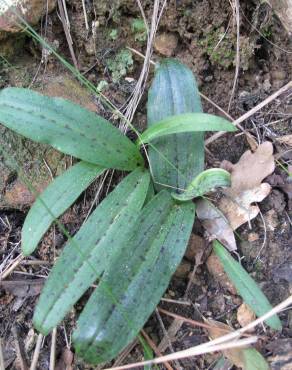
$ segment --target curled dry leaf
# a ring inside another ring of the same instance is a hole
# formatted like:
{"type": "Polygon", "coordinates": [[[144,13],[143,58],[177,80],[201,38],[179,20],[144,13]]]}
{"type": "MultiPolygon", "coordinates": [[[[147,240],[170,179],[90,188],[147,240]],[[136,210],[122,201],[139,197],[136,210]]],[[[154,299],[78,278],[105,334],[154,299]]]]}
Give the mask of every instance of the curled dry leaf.
{"type": "Polygon", "coordinates": [[[269,142],[265,142],[259,146],[255,152],[247,151],[244,153],[237,164],[233,164],[227,161],[222,162],[222,167],[231,173],[231,187],[224,190],[224,194],[218,203],[214,205],[204,200],[198,202],[197,214],[206,229],[212,240],[217,239],[231,251],[236,250],[236,244],[233,233],[240,226],[256,217],[260,211],[257,205],[253,205],[253,203],[262,201],[271,192],[271,186],[266,183],[262,183],[263,179],[272,173],[275,168],[275,163],[273,155],[273,145],[269,142]]]}

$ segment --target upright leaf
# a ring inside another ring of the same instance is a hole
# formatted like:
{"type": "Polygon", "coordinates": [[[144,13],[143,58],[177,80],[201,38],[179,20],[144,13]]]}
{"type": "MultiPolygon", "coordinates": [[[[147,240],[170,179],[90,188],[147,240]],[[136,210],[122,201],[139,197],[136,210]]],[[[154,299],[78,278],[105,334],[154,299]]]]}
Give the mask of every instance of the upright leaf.
{"type": "Polygon", "coordinates": [[[76,350],[87,362],[96,363],[111,360],[129,343],[134,339],[156,306],[167,287],[171,277],[183,257],[191,231],[195,214],[195,207],[193,203],[187,202],[180,205],[176,204],[168,192],[162,191],[142,210],[132,235],[103,276],[100,284],[90,298],[78,321],[77,328],[73,336],[76,350]]]}
{"type": "MultiPolygon", "coordinates": [[[[219,258],[222,264],[225,271],[239,293],[242,297],[245,302],[252,310],[257,316],[262,316],[273,308],[264,294],[261,290],[256,283],[244,269],[230,254],[218,241],[214,241],[213,246],[214,250],[216,254],[219,258]]],[[[277,330],[281,330],[282,326],[280,321],[277,315],[272,316],[272,317],[265,321],[271,328],[277,330]]]]}
{"type": "Polygon", "coordinates": [[[138,139],[138,145],[149,143],[155,139],[173,134],[180,134],[188,132],[221,131],[237,131],[236,127],[230,122],[223,118],[222,117],[205,113],[185,113],[183,114],[175,115],[164,119],[160,121],[155,123],[150,127],[143,132],[138,139]]]}
{"type": "Polygon", "coordinates": [[[149,172],[138,169],[129,175],[116,187],[96,209],[74,237],[68,241],[62,254],[54,266],[45,285],[34,314],[34,326],[45,335],[60,322],[75,303],[91,285],[108,267],[112,258],[117,254],[128,237],[146,197],[149,183],[149,172]]]}
{"type": "MultiPolygon", "coordinates": [[[[149,155],[154,178],[157,190],[163,188],[172,191],[173,189],[186,189],[187,185],[204,169],[204,132],[193,132],[195,133],[174,134],[156,139],[152,143],[155,149],[151,146],[149,149],[149,155]],[[165,184],[165,186],[158,184],[165,184]]],[[[170,59],[166,59],[161,63],[156,71],[155,76],[148,94],[147,113],[148,127],[152,127],[158,122],[168,117],[184,113],[198,113],[202,112],[202,108],[196,83],[192,72],[185,66],[176,60],[170,59]]]]}
{"type": "Polygon", "coordinates": [[[24,136],[40,143],[48,144],[60,151],[94,164],[108,168],[114,168],[124,170],[132,170],[143,164],[143,160],[136,146],[116,128],[106,120],[90,111],[64,99],[47,97],[28,89],[18,88],[6,88],[0,92],[0,122],[7,127],[24,136]]]}
{"type": "Polygon", "coordinates": [[[96,177],[103,173],[104,169],[98,166],[84,162],[79,162],[71,167],[65,172],[54,180],[49,185],[39,196],[31,208],[25,220],[22,230],[22,253],[26,256],[32,253],[36,248],[40,240],[55,219],[62,215],[67,208],[69,208],[78,197],[89,185],[94,179],[96,177]]]}

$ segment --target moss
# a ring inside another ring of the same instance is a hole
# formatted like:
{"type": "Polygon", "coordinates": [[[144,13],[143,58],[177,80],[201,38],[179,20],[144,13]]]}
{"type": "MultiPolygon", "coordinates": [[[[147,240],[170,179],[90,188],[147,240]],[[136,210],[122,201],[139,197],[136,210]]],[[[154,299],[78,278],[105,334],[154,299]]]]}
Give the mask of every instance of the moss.
{"type": "Polygon", "coordinates": [[[236,53],[234,49],[234,46],[236,42],[236,38],[235,35],[228,33],[224,36],[224,31],[220,28],[221,29],[216,29],[209,32],[204,33],[203,38],[199,41],[199,45],[202,47],[204,52],[209,56],[211,63],[215,65],[219,65],[225,68],[231,67],[234,63],[236,53]]]}
{"type": "Polygon", "coordinates": [[[132,20],[131,25],[131,29],[134,36],[135,41],[145,42],[147,38],[147,30],[143,19],[141,18],[136,18],[132,20]]]}
{"type": "Polygon", "coordinates": [[[107,59],[107,66],[112,76],[113,82],[118,82],[122,77],[126,75],[128,71],[132,69],[133,63],[132,53],[128,50],[126,49],[122,49],[113,57],[107,59]]]}

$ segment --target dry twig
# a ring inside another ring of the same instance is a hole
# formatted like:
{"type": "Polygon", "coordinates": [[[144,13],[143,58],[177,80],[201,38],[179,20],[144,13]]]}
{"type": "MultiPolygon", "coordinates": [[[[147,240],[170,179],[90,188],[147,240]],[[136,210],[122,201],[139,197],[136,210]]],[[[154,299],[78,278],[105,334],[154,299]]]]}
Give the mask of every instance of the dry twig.
{"type": "Polygon", "coordinates": [[[30,370],[36,370],[39,356],[42,342],[43,339],[43,335],[41,334],[38,335],[36,346],[35,349],[33,356],[32,362],[30,368],[30,370]]]}

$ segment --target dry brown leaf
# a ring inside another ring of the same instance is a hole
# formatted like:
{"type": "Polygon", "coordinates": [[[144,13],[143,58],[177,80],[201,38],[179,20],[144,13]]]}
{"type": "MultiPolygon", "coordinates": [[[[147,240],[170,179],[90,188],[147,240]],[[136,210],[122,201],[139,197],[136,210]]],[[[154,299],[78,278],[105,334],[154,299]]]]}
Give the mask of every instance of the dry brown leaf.
{"type": "Polygon", "coordinates": [[[273,155],[273,145],[269,142],[265,142],[259,146],[255,152],[247,151],[242,155],[238,163],[234,165],[227,161],[222,162],[222,167],[231,173],[231,187],[224,190],[224,195],[217,204],[212,205],[205,200],[198,202],[197,213],[199,219],[201,220],[211,239],[217,239],[231,251],[236,250],[236,241],[232,232],[245,223],[250,221],[257,216],[260,211],[257,205],[252,203],[261,202],[271,192],[271,186],[266,183],[260,183],[275,170],[275,163],[273,155]]]}
{"type": "Polygon", "coordinates": [[[225,191],[225,194],[220,201],[218,206],[229,222],[229,224],[233,230],[235,230],[242,225],[247,222],[249,222],[257,216],[260,211],[258,205],[251,205],[255,202],[260,202],[269,195],[271,190],[271,186],[267,183],[263,183],[258,186],[252,189],[247,190],[237,193],[232,188],[225,191]]]}
{"type": "MultiPolygon", "coordinates": [[[[244,354],[243,353],[243,349],[244,347],[240,348],[234,348],[227,350],[222,351],[225,357],[226,357],[236,366],[240,368],[244,368],[245,364],[244,354]]],[[[226,324],[213,320],[210,319],[205,321],[212,327],[208,329],[209,335],[211,339],[215,339],[225,334],[220,329],[228,330],[230,332],[234,331],[231,327],[226,324]]],[[[225,333],[226,335],[226,330],[225,333]]]]}
{"type": "Polygon", "coordinates": [[[275,139],[279,142],[279,143],[288,145],[288,146],[292,147],[292,135],[290,134],[288,135],[286,135],[275,139]]]}
{"type": "Polygon", "coordinates": [[[247,325],[256,319],[256,317],[254,313],[250,308],[249,306],[244,303],[238,308],[237,313],[237,320],[239,324],[243,327],[247,325]]]}
{"type": "Polygon", "coordinates": [[[274,172],[275,167],[275,163],[273,155],[273,145],[269,142],[265,142],[258,146],[257,150],[253,153],[249,150],[244,153],[241,157],[237,164],[233,165],[233,164],[227,161],[222,161],[222,167],[228,170],[231,174],[231,187],[234,192],[244,191],[250,189],[252,189],[259,186],[263,180],[265,178],[269,175],[274,172]]]}

